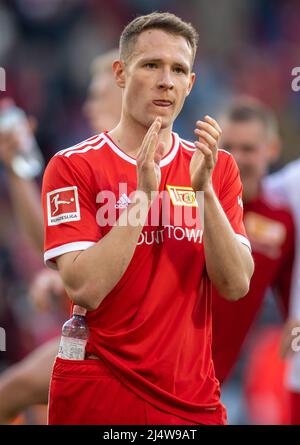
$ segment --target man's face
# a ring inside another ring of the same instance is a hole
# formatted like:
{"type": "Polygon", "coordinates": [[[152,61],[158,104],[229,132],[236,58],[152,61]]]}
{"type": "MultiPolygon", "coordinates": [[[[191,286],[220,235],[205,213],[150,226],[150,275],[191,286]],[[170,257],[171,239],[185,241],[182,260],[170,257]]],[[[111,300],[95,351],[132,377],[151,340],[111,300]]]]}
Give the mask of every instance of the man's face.
{"type": "Polygon", "coordinates": [[[271,142],[262,123],[258,120],[250,120],[252,121],[240,122],[235,122],[225,121],[223,124],[223,131],[221,141],[221,147],[231,152],[237,162],[240,172],[245,192],[247,192],[247,187],[258,185],[263,177],[267,172],[271,159],[271,142]]]}
{"type": "Polygon", "coordinates": [[[91,129],[97,133],[100,133],[106,130],[110,130],[116,126],[120,119],[122,98],[121,89],[117,86],[112,72],[106,71],[100,73],[93,78],[90,85],[88,97],[84,105],[84,113],[89,123],[91,129]]]}
{"type": "Polygon", "coordinates": [[[150,29],[140,34],[134,46],[132,55],[125,65],[124,82],[123,110],[126,115],[148,128],[157,116],[162,116],[162,128],[170,127],[182,108],[185,99],[192,87],[195,75],[191,73],[192,57],[192,51],[185,38],[173,35],[157,29],[150,29]]]}

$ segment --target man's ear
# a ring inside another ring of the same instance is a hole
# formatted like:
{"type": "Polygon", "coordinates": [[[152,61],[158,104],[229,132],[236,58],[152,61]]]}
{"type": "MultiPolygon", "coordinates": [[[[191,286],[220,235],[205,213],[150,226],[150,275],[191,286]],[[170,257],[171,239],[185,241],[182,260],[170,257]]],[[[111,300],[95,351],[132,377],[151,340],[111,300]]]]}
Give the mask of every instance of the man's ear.
{"type": "Polygon", "coordinates": [[[123,61],[121,60],[115,60],[113,63],[112,67],[114,76],[117,84],[120,88],[124,88],[125,86],[125,65],[123,61]]]}
{"type": "Polygon", "coordinates": [[[195,82],[196,78],[196,74],[192,72],[190,76],[190,81],[188,87],[188,89],[186,95],[187,96],[189,95],[195,82]]]}
{"type": "Polygon", "coordinates": [[[282,146],[281,142],[279,138],[275,136],[270,142],[269,145],[268,149],[269,159],[271,163],[275,163],[277,161],[281,154],[282,146]]]}

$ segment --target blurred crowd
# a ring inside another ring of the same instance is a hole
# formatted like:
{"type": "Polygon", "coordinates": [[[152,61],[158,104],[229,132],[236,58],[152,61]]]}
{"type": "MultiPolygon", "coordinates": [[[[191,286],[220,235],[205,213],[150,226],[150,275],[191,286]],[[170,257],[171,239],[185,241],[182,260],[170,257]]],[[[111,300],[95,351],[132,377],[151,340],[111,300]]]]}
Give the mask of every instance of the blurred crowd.
{"type": "MultiPolygon", "coordinates": [[[[300,94],[292,90],[292,68],[300,65],[300,35],[298,31],[300,16],[300,3],[296,0],[281,2],[270,0],[209,0],[191,0],[176,3],[169,0],[110,0],[109,2],[102,0],[0,0],[0,66],[6,70],[6,91],[0,93],[0,99],[11,96],[18,105],[37,120],[36,138],[46,161],[58,150],[73,145],[93,134],[84,117],[82,107],[85,100],[90,79],[90,64],[95,57],[117,46],[120,33],[125,24],[135,16],[156,10],[174,12],[184,19],[193,23],[200,35],[200,44],[195,64],[195,70],[198,80],[174,129],[186,138],[192,140],[195,120],[207,114],[217,117],[231,98],[242,93],[259,99],[273,110],[278,119],[283,147],[281,157],[271,169],[275,170],[300,156],[300,94]]],[[[63,314],[34,305],[30,289],[35,278],[43,268],[42,255],[35,250],[16,219],[7,185],[7,177],[0,161],[0,326],[5,328],[7,341],[6,352],[0,352],[0,371],[24,357],[37,346],[60,332],[63,314]]],[[[234,407],[236,395],[241,397],[240,378],[246,358],[243,353],[243,360],[235,370],[230,388],[225,394],[230,406],[234,407]]],[[[268,299],[259,327],[280,324],[280,317],[268,299]]],[[[233,421],[247,421],[246,413],[243,419],[236,417],[233,421]]]]}
{"type": "Polygon", "coordinates": [[[258,97],[273,108],[279,117],[286,146],[282,160],[286,161],[294,158],[300,133],[297,124],[300,112],[300,95],[295,94],[291,87],[291,69],[299,64],[299,50],[300,40],[298,29],[300,6],[296,0],[277,2],[270,0],[239,1],[235,0],[215,1],[189,0],[187,4],[174,3],[169,0],[156,0],[149,2],[138,0],[114,0],[108,3],[103,0],[70,0],[66,2],[59,0],[44,1],[40,0],[1,1],[0,6],[0,61],[7,73],[7,94],[12,95],[23,108],[39,120],[38,136],[47,159],[59,148],[74,143],[88,135],[89,131],[82,119],[81,106],[86,90],[91,60],[104,51],[117,46],[120,32],[125,23],[136,15],[154,10],[167,10],[177,13],[185,20],[192,21],[200,34],[200,44],[195,70],[198,75],[198,84],[188,102],[182,119],[177,123],[177,129],[189,138],[193,128],[194,116],[209,112],[216,113],[232,94],[240,92],[258,97]]]}

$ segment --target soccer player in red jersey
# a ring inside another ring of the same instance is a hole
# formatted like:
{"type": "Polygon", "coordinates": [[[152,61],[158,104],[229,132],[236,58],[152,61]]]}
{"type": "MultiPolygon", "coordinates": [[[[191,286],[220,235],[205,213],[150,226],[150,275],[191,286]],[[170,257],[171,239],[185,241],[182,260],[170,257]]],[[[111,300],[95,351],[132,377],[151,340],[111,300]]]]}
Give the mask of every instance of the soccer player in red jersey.
{"type": "Polygon", "coordinates": [[[272,288],[278,299],[284,318],[287,314],[291,284],[291,279],[294,257],[295,238],[293,218],[290,210],[286,206],[279,202],[275,194],[272,198],[263,192],[262,182],[268,170],[269,165],[277,159],[280,145],[276,120],[271,112],[258,101],[248,98],[242,98],[234,103],[227,111],[224,116],[222,140],[222,146],[229,150],[235,159],[240,169],[243,186],[244,218],[245,227],[252,247],[255,269],[251,282],[249,293],[241,300],[234,304],[221,298],[215,291],[213,299],[213,358],[217,377],[221,383],[227,378],[238,358],[240,350],[248,332],[260,309],[265,295],[268,288],[272,288]]]}
{"type": "Polygon", "coordinates": [[[57,153],[48,164],[43,181],[43,200],[45,224],[45,261],[49,266],[58,268],[72,302],[88,309],[87,318],[90,331],[86,360],[65,360],[56,358],[50,387],[49,424],[179,424],[225,424],[225,411],[220,402],[219,385],[215,377],[211,354],[211,287],[213,283],[225,299],[237,300],[247,294],[253,270],[253,262],[243,223],[242,188],[237,165],[230,154],[217,148],[221,131],[217,122],[209,116],[196,123],[195,135],[199,138],[194,144],[184,141],[172,131],[172,125],[192,87],[195,79],[192,68],[197,42],[197,35],[193,27],[172,14],[155,13],[134,19],[123,31],[120,41],[120,58],[113,65],[116,82],[123,92],[121,119],[115,128],[57,153]],[[204,207],[204,217],[199,210],[204,207]],[[159,200],[158,191],[164,196],[159,200]]]}

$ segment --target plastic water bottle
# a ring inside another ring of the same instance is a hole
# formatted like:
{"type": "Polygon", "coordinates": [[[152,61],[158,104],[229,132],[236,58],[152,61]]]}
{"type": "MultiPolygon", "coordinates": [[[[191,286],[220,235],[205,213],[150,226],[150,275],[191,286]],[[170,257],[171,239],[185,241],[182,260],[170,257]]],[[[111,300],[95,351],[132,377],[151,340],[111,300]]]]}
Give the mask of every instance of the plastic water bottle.
{"type": "Polygon", "coordinates": [[[85,316],[87,311],[80,306],[74,304],[73,310],[73,314],[72,318],[67,321],[63,326],[61,339],[59,347],[58,357],[63,359],[76,360],[84,360],[85,356],[85,350],[87,342],[89,335],[89,329],[86,320],[85,316]]]}
{"type": "Polygon", "coordinates": [[[41,152],[36,140],[29,127],[27,118],[25,112],[21,109],[15,106],[14,101],[8,98],[0,101],[0,131],[5,132],[14,131],[19,142],[17,151],[13,157],[11,163],[11,168],[16,175],[24,179],[31,179],[36,177],[41,174],[44,168],[44,160],[41,152]]]}

